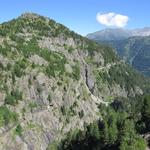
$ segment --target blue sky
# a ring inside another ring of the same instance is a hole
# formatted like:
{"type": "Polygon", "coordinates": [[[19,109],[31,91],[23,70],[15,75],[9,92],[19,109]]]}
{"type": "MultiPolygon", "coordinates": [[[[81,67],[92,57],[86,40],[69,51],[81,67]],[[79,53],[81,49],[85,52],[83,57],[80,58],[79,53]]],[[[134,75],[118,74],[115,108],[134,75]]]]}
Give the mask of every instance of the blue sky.
{"type": "Polygon", "coordinates": [[[85,35],[89,33],[103,29],[105,26],[100,24],[96,19],[97,12],[98,13],[106,13],[113,12],[119,14],[124,15],[129,17],[129,20],[125,28],[138,28],[150,26],[150,0],[1,0],[0,3],[0,23],[15,18],[21,14],[25,12],[34,12],[51,18],[65,25],[76,32],[80,34],[85,35]]]}

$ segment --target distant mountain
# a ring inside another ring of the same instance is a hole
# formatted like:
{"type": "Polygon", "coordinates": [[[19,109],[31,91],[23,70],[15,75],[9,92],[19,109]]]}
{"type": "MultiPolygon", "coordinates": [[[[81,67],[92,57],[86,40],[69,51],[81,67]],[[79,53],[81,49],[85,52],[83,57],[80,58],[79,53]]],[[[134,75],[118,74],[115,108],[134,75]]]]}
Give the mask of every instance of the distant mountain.
{"type": "Polygon", "coordinates": [[[150,27],[146,27],[144,28],[131,30],[132,34],[132,36],[149,36],[150,34],[150,27]]]}
{"type": "Polygon", "coordinates": [[[116,29],[106,29],[92,33],[87,35],[88,38],[96,41],[107,41],[116,40],[125,39],[133,35],[131,33],[129,30],[121,29],[123,28],[118,28],[116,29]]]}
{"type": "Polygon", "coordinates": [[[150,27],[144,27],[146,28],[138,29],[130,30],[121,28],[107,29],[106,29],[92,33],[87,35],[88,38],[96,41],[107,41],[118,40],[122,40],[130,37],[137,36],[149,36],[150,34],[150,27]]]}

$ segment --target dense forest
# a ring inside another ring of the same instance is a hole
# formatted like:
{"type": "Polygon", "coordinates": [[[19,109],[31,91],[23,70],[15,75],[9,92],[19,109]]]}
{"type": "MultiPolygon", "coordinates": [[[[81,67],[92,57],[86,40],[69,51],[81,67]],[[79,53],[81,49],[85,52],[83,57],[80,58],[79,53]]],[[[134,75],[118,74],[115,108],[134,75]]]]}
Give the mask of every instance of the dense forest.
{"type": "Polygon", "coordinates": [[[68,133],[65,139],[64,139],[59,143],[54,143],[48,147],[51,150],[55,149],[62,150],[116,150],[145,150],[150,141],[144,139],[144,137],[150,130],[150,95],[145,95],[147,96],[143,96],[130,99],[124,99],[124,100],[120,98],[117,99],[108,107],[101,105],[99,107],[100,111],[104,112],[103,113],[104,118],[87,126],[84,127],[86,128],[82,131],[78,129],[72,131],[68,133]]]}

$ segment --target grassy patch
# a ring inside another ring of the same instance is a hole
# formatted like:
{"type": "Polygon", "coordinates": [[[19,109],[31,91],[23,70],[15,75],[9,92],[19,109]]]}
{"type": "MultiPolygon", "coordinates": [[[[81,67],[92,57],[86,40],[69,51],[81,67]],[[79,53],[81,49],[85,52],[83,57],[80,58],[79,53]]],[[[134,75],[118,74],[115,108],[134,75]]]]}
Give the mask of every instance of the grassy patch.
{"type": "Polygon", "coordinates": [[[17,117],[18,117],[16,113],[14,112],[9,111],[9,109],[5,106],[0,106],[0,127],[6,125],[8,125],[10,123],[15,123],[17,121],[17,117]]]}

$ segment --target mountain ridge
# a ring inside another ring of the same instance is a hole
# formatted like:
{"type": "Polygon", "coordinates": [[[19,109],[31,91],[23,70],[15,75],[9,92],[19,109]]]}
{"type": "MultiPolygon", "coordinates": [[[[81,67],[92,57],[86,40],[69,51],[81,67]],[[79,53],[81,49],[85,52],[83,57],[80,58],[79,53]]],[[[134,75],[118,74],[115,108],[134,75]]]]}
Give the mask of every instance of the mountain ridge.
{"type": "Polygon", "coordinates": [[[104,41],[119,40],[127,39],[127,38],[135,36],[149,36],[150,34],[150,27],[146,27],[142,28],[132,29],[116,28],[108,28],[92,33],[89,34],[85,37],[89,37],[87,38],[97,41],[104,41]]]}
{"type": "Polygon", "coordinates": [[[75,33],[64,26],[55,22],[55,21],[36,14],[29,13],[23,15],[21,17],[0,25],[0,72],[1,70],[0,79],[0,138],[1,140],[0,149],[7,150],[9,149],[14,150],[28,150],[32,149],[41,150],[41,148],[45,150],[55,141],[60,141],[66,136],[68,132],[75,129],[79,129],[83,130],[86,125],[103,118],[102,110],[100,109],[101,105],[108,105],[118,97],[122,97],[127,98],[142,94],[149,91],[149,80],[140,75],[117,56],[111,47],[96,43],[75,33]]]}

